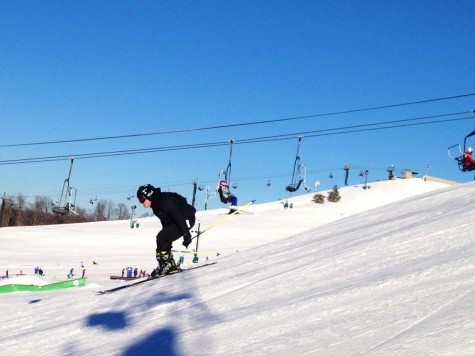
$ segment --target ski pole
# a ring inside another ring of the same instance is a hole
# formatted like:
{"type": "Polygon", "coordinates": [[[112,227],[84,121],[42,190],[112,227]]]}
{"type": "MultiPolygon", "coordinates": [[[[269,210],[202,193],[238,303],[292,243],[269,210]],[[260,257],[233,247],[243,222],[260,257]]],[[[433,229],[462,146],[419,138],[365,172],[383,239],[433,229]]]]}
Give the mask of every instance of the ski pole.
{"type": "Polygon", "coordinates": [[[256,200],[251,200],[250,202],[244,205],[236,210],[230,214],[222,218],[211,225],[192,238],[192,240],[196,238],[207,231],[208,231],[218,225],[230,218],[232,216],[236,214],[244,208],[254,203],[255,201],[256,200]]]}
{"type": "Polygon", "coordinates": [[[186,250],[170,250],[175,253],[180,253],[197,254],[210,255],[214,255],[219,256],[220,254],[219,252],[207,251],[198,251],[190,250],[192,251],[186,250]]]}

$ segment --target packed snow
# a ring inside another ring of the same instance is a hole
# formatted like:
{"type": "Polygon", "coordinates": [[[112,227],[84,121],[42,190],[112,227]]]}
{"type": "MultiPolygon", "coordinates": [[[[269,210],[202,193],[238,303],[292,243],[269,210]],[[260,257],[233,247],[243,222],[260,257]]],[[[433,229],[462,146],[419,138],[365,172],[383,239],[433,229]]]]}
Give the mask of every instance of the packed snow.
{"type": "MultiPolygon", "coordinates": [[[[0,294],[0,348],[5,355],[384,355],[475,355],[475,203],[475,183],[451,185],[414,178],[370,183],[370,189],[354,186],[340,188],[341,202],[318,204],[312,201],[313,193],[288,198],[293,208],[284,208],[284,201],[251,205],[238,215],[229,217],[225,208],[197,213],[201,230],[220,222],[199,237],[199,250],[209,254],[200,254],[198,263],[193,263],[193,254],[174,253],[177,260],[183,255],[185,267],[218,261],[214,265],[178,274],[106,295],[96,295],[100,291],[127,283],[110,279],[110,275],[121,275],[122,268],[131,267],[151,271],[155,266],[155,236],[161,225],[156,217],[139,219],[140,228],[131,229],[128,221],[48,226],[0,228],[1,257],[0,274],[8,270],[10,278],[21,272],[32,278],[35,267],[41,267],[48,278],[64,280],[72,267],[79,276],[85,268],[86,287],[40,292],[20,292],[0,294]]],[[[174,245],[174,249],[183,249],[181,238],[174,245]]]]}

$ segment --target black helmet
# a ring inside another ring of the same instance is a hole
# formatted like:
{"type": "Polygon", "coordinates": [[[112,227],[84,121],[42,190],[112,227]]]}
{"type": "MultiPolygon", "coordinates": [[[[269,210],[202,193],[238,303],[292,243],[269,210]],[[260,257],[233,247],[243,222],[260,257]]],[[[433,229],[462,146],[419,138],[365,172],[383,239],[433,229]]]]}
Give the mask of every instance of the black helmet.
{"type": "Polygon", "coordinates": [[[144,199],[150,200],[155,190],[155,189],[152,185],[148,184],[146,184],[141,186],[140,186],[137,191],[137,197],[140,201],[141,198],[146,198],[144,199]]]}

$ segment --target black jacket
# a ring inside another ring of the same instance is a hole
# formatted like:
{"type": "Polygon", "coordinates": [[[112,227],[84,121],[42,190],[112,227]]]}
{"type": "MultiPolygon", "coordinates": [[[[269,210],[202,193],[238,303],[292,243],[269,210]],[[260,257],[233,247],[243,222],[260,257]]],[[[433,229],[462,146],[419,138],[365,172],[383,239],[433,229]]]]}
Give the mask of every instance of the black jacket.
{"type": "Polygon", "coordinates": [[[183,236],[189,235],[189,229],[186,220],[191,220],[194,224],[196,209],[187,203],[186,198],[176,193],[170,192],[162,192],[157,188],[152,196],[151,205],[153,212],[160,220],[163,227],[165,227],[171,224],[175,224],[179,229],[183,236]]]}

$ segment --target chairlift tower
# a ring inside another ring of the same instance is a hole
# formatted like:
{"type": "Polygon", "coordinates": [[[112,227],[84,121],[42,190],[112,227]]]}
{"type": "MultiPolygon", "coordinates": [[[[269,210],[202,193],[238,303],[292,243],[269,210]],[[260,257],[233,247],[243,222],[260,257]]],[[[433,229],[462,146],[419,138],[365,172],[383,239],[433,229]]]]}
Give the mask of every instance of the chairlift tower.
{"type": "Polygon", "coordinates": [[[205,203],[204,210],[207,210],[207,207],[208,201],[210,197],[210,186],[207,186],[206,189],[205,199],[205,203]]]}
{"type": "Polygon", "coordinates": [[[194,178],[192,183],[193,185],[193,191],[192,200],[192,204],[193,208],[195,206],[195,202],[197,189],[198,182],[198,178],[194,178]]]}
{"type": "Polygon", "coordinates": [[[348,183],[349,171],[351,168],[351,167],[347,162],[347,165],[346,163],[344,167],[345,173],[345,177],[344,186],[348,186],[348,183]]]}
{"type": "Polygon", "coordinates": [[[368,169],[367,171],[366,169],[363,173],[363,170],[360,174],[360,176],[364,177],[365,178],[365,182],[363,188],[364,189],[368,189],[372,186],[367,185],[367,181],[369,173],[368,169]]]}
{"type": "Polygon", "coordinates": [[[394,165],[390,165],[390,167],[389,165],[387,169],[388,175],[388,180],[390,180],[394,179],[393,170],[394,172],[394,165]]]}

